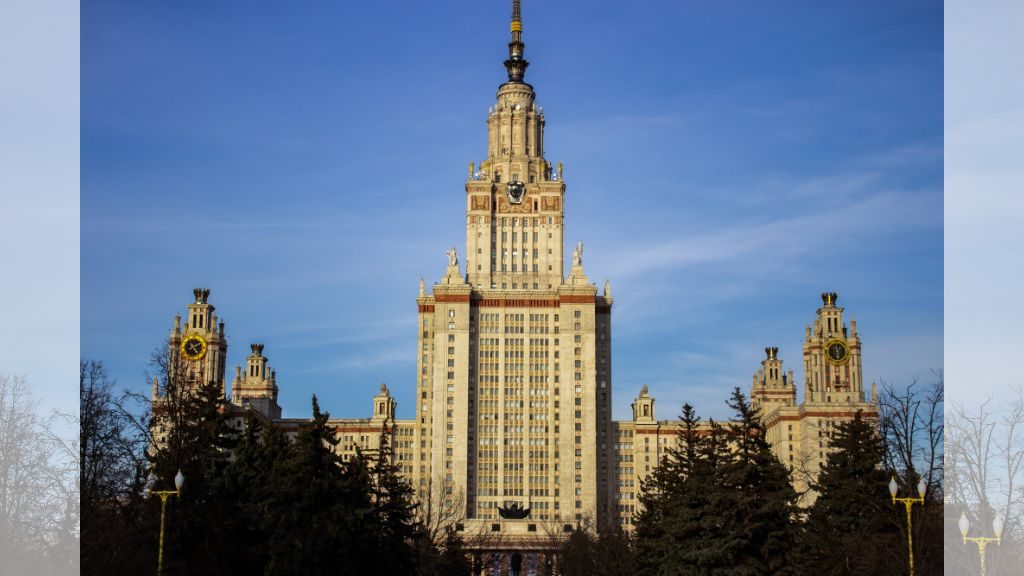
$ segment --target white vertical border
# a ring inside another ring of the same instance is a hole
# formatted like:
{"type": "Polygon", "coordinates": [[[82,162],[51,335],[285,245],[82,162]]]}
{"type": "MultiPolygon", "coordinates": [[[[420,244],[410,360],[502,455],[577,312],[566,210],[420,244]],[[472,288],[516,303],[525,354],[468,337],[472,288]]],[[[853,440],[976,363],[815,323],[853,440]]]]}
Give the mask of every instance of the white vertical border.
{"type": "Polygon", "coordinates": [[[78,2],[71,0],[6,0],[0,3],[0,222],[0,372],[25,377],[40,405],[40,412],[78,413],[77,389],[79,346],[79,231],[80,15],[78,2]]]}
{"type": "Polygon", "coordinates": [[[1004,394],[1009,386],[1024,386],[1024,373],[1015,361],[1021,357],[1024,332],[1019,308],[1024,300],[1024,191],[1024,35],[1024,3],[1017,0],[951,0],[945,4],[945,275],[945,366],[947,399],[960,401],[1004,394]]]}
{"type": "MultiPolygon", "coordinates": [[[[950,0],[945,3],[944,99],[945,109],[945,208],[944,333],[946,408],[957,402],[975,409],[988,398],[1009,397],[1010,387],[1024,387],[1024,372],[1019,367],[1024,341],[1019,310],[1024,284],[1024,83],[1024,3],[1017,0],[950,0]]],[[[962,542],[946,540],[946,573],[957,571],[951,560],[962,542]]]]}

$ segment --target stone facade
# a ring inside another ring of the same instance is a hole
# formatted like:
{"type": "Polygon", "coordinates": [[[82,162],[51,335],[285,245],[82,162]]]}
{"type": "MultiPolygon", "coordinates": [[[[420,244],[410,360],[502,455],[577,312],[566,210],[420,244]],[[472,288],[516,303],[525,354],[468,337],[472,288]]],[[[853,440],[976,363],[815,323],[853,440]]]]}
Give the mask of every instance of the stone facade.
{"type": "MultiPolygon", "coordinates": [[[[500,86],[487,117],[487,155],[479,164],[471,163],[465,187],[466,243],[464,266],[452,246],[444,275],[428,289],[421,279],[417,299],[417,358],[415,418],[396,420],[395,402],[385,384],[374,398],[370,418],[330,420],[339,440],[337,449],[343,458],[376,451],[384,434],[388,435],[398,464],[428,509],[454,511],[460,531],[488,536],[503,549],[548,550],[569,525],[614,522],[630,529],[642,481],[676,442],[678,422],[655,418],[655,399],[644,385],[634,402],[632,421],[611,420],[612,357],[610,284],[600,292],[584,273],[582,241],[574,246],[566,276],[564,234],[566,187],[562,168],[546,160],[544,146],[545,117],[531,86],[523,81],[525,66],[517,1],[506,67],[510,80],[500,86]],[[514,506],[531,510],[527,519],[509,519],[501,510],[514,506]]],[[[861,409],[870,417],[878,415],[874,402],[864,400],[860,341],[853,320],[848,329],[834,293],[826,293],[803,346],[805,402],[798,404],[793,372],[784,373],[777,349],[768,347],[749,394],[764,416],[769,441],[780,460],[792,468],[794,485],[802,491],[821,466],[834,426],[861,409]]],[[[210,291],[197,289],[183,325],[176,316],[170,339],[171,350],[181,350],[197,376],[225,387],[226,336],[207,299],[210,291]]],[[[240,421],[248,410],[292,433],[304,420],[283,418],[278,401],[279,383],[261,344],[253,344],[245,366],[237,366],[230,390],[230,413],[240,421]]]]}
{"type": "MultiPolygon", "coordinates": [[[[759,409],[766,432],[766,438],[777,458],[791,469],[794,488],[802,495],[801,505],[810,505],[816,496],[807,486],[817,475],[828,454],[830,439],[839,423],[853,419],[858,410],[867,418],[878,419],[877,393],[873,385],[870,399],[865,398],[861,377],[861,346],[853,320],[848,328],[843,322],[843,309],[837,306],[835,293],[822,294],[823,307],[819,308],[812,326],[808,326],[803,350],[805,369],[804,402],[798,404],[795,380],[792,370],[784,373],[778,347],[767,347],[759,369],[754,375],[749,395],[753,406],[759,409]],[[828,347],[838,343],[837,351],[844,347],[848,353],[833,359],[828,358],[828,347]]],[[[644,385],[634,401],[632,421],[612,422],[613,460],[608,463],[613,482],[610,486],[611,513],[617,523],[629,529],[637,506],[641,482],[654,468],[669,448],[676,448],[680,425],[678,420],[657,420],[655,416],[655,400],[644,385]]],[[[723,398],[730,392],[723,389],[723,398]]]]}

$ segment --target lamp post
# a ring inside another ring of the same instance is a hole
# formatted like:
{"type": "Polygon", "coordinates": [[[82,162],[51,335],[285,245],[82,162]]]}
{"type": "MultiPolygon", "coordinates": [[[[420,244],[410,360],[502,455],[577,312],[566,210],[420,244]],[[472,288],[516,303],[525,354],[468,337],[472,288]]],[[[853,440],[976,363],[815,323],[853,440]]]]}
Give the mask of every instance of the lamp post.
{"type": "Polygon", "coordinates": [[[174,478],[175,490],[154,491],[149,488],[155,483],[155,477],[151,475],[149,479],[149,486],[147,486],[147,492],[151,495],[158,495],[161,500],[161,513],[159,543],[158,561],[157,576],[162,576],[163,549],[165,528],[165,513],[167,500],[171,496],[180,496],[180,492],[184,482],[184,476],[179,469],[174,478]]]}
{"type": "Polygon", "coordinates": [[[1003,528],[1003,523],[998,512],[992,524],[995,537],[967,537],[970,525],[969,521],[963,511],[959,522],[959,526],[962,536],[965,545],[968,541],[975,543],[978,547],[980,562],[980,575],[985,576],[986,572],[986,564],[985,553],[986,547],[989,543],[994,542],[1001,545],[1001,535],[1003,528]]]}
{"type": "Polygon", "coordinates": [[[920,480],[918,486],[919,497],[911,497],[897,498],[898,484],[893,476],[889,484],[889,489],[894,506],[898,502],[903,503],[906,510],[909,570],[910,576],[914,574],[912,534],[912,507],[915,503],[923,505],[927,487],[923,477],[920,480]]]}

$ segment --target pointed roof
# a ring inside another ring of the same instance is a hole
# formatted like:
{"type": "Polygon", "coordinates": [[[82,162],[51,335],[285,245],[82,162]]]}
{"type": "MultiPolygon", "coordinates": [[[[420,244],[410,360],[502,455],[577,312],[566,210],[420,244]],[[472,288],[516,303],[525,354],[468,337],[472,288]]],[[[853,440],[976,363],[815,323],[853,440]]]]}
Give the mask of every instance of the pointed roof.
{"type": "Polygon", "coordinates": [[[513,8],[512,17],[510,25],[511,36],[511,40],[508,45],[509,51],[509,58],[504,62],[510,83],[522,83],[525,75],[525,71],[529,64],[523,57],[525,46],[522,42],[522,33],[521,4],[520,0],[513,0],[513,8]]]}

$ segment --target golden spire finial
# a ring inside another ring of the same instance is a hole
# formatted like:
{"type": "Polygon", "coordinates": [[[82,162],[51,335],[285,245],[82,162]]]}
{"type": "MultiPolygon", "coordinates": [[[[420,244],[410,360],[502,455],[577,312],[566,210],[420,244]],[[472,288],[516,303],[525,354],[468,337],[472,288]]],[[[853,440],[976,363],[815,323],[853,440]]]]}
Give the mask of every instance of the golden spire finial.
{"type": "Polygon", "coordinates": [[[509,78],[509,82],[513,82],[518,83],[522,82],[528,63],[523,57],[525,47],[521,37],[522,31],[521,8],[520,0],[513,0],[513,9],[512,18],[510,26],[511,36],[511,40],[508,45],[509,47],[509,59],[504,62],[509,78]]]}

